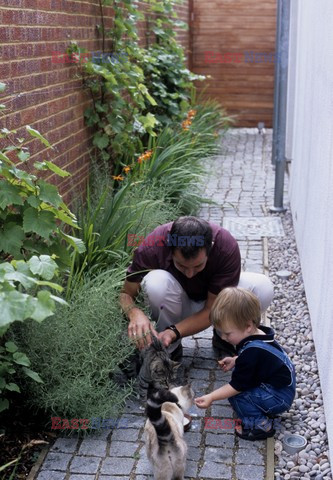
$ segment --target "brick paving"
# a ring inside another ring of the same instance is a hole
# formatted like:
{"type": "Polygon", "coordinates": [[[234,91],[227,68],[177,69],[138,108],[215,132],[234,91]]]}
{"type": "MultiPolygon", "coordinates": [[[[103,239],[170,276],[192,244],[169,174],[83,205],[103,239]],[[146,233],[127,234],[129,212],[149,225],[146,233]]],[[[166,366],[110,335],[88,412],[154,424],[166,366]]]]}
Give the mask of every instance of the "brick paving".
{"type": "MultiPolygon", "coordinates": [[[[222,140],[222,153],[216,159],[207,161],[207,180],[203,194],[217,203],[202,207],[199,216],[222,225],[224,217],[263,217],[268,215],[268,209],[273,203],[274,175],[271,165],[271,147],[272,133],[270,129],[263,135],[259,135],[257,129],[230,129],[222,140]]],[[[58,438],[46,456],[33,480],[152,480],[151,469],[146,457],[143,440],[144,410],[139,401],[134,399],[129,402],[122,417],[123,425],[131,428],[116,428],[112,430],[103,430],[84,439],[70,438],[58,438]]],[[[228,401],[220,401],[211,406],[208,410],[200,410],[193,406],[191,413],[193,418],[190,431],[184,434],[189,447],[185,479],[216,480],[266,480],[266,441],[248,442],[237,438],[231,429],[221,428],[216,421],[234,416],[228,401]],[[214,421],[210,425],[205,423],[204,417],[213,417],[214,421]]],[[[229,377],[218,368],[211,345],[212,330],[209,329],[191,337],[183,339],[184,356],[179,376],[183,384],[189,379],[197,396],[205,393],[227,382],[229,377]]],[[[238,238],[242,256],[242,270],[264,272],[264,239],[256,237],[238,238]]]]}

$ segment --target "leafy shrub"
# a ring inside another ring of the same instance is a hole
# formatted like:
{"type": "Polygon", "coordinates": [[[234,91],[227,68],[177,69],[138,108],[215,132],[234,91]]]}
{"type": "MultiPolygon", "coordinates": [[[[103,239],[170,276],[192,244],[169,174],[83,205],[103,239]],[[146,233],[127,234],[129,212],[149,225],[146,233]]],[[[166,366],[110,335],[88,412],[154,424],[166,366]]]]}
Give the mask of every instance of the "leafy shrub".
{"type": "Polygon", "coordinates": [[[134,349],[127,337],[126,322],[121,313],[117,301],[119,289],[124,280],[124,265],[122,268],[107,271],[87,282],[73,294],[69,309],[58,308],[53,318],[45,321],[40,325],[30,321],[12,330],[12,339],[28,354],[33,368],[38,371],[44,384],[24,385],[29,394],[29,403],[36,409],[40,409],[51,415],[66,418],[86,418],[99,417],[108,418],[116,415],[130,392],[130,388],[120,389],[112,379],[112,375],[117,369],[117,365],[128,357],[134,349]]]}

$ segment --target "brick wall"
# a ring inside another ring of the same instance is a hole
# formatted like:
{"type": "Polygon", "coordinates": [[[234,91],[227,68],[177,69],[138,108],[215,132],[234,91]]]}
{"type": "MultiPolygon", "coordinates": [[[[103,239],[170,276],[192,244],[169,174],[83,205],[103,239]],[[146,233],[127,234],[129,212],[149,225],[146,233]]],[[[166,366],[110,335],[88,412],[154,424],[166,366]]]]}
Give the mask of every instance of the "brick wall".
{"type": "MultiPolygon", "coordinates": [[[[58,52],[63,53],[71,41],[76,41],[90,52],[102,50],[102,42],[95,25],[100,23],[100,13],[98,0],[1,0],[0,13],[0,47],[1,51],[0,70],[0,81],[8,84],[5,93],[1,95],[1,102],[7,106],[6,118],[1,118],[1,129],[4,125],[9,129],[17,129],[18,135],[23,136],[23,126],[30,125],[48,139],[54,149],[47,149],[36,140],[31,140],[28,145],[32,154],[31,161],[50,159],[73,174],[70,178],[62,180],[50,176],[50,181],[56,183],[67,202],[74,199],[76,191],[84,190],[88,174],[91,156],[93,156],[92,141],[93,130],[84,125],[83,111],[91,104],[89,93],[82,90],[81,79],[76,78],[77,68],[75,64],[55,63],[53,53],[58,52]]],[[[111,27],[113,15],[111,7],[104,7],[105,23],[111,27]]],[[[181,6],[177,7],[181,18],[187,22],[188,0],[181,6]]],[[[188,33],[181,33],[180,40],[188,50],[188,33]]],[[[145,40],[144,21],[139,30],[142,44],[145,40]]]]}

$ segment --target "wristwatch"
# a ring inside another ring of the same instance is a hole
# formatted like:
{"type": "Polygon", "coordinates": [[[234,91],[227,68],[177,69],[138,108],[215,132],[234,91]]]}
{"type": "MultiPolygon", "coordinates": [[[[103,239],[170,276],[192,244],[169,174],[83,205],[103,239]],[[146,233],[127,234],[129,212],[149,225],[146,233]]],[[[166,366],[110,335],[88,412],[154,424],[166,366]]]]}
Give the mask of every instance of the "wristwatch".
{"type": "Polygon", "coordinates": [[[181,335],[179,331],[175,325],[171,325],[167,327],[166,326],[165,330],[169,329],[173,331],[176,335],[176,340],[179,340],[181,337],[181,335]]]}

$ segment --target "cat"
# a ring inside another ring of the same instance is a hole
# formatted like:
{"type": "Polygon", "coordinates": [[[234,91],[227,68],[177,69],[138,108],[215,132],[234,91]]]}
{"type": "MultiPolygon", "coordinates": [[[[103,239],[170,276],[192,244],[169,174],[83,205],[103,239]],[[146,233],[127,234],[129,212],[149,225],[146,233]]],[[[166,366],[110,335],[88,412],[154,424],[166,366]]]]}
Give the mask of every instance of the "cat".
{"type": "Polygon", "coordinates": [[[153,468],[154,476],[154,480],[183,480],[185,470],[187,450],[187,445],[183,437],[184,433],[184,415],[193,404],[194,397],[194,393],[190,385],[176,387],[170,390],[162,389],[148,394],[147,407],[147,414],[148,418],[145,425],[145,440],[147,456],[153,468]]]}
{"type": "Polygon", "coordinates": [[[141,358],[142,364],[138,374],[138,385],[140,397],[146,398],[148,389],[149,386],[156,389],[160,389],[162,388],[169,389],[172,381],[174,381],[178,369],[181,364],[170,359],[169,355],[166,349],[159,339],[152,335],[152,343],[141,352],[141,358]]]}

